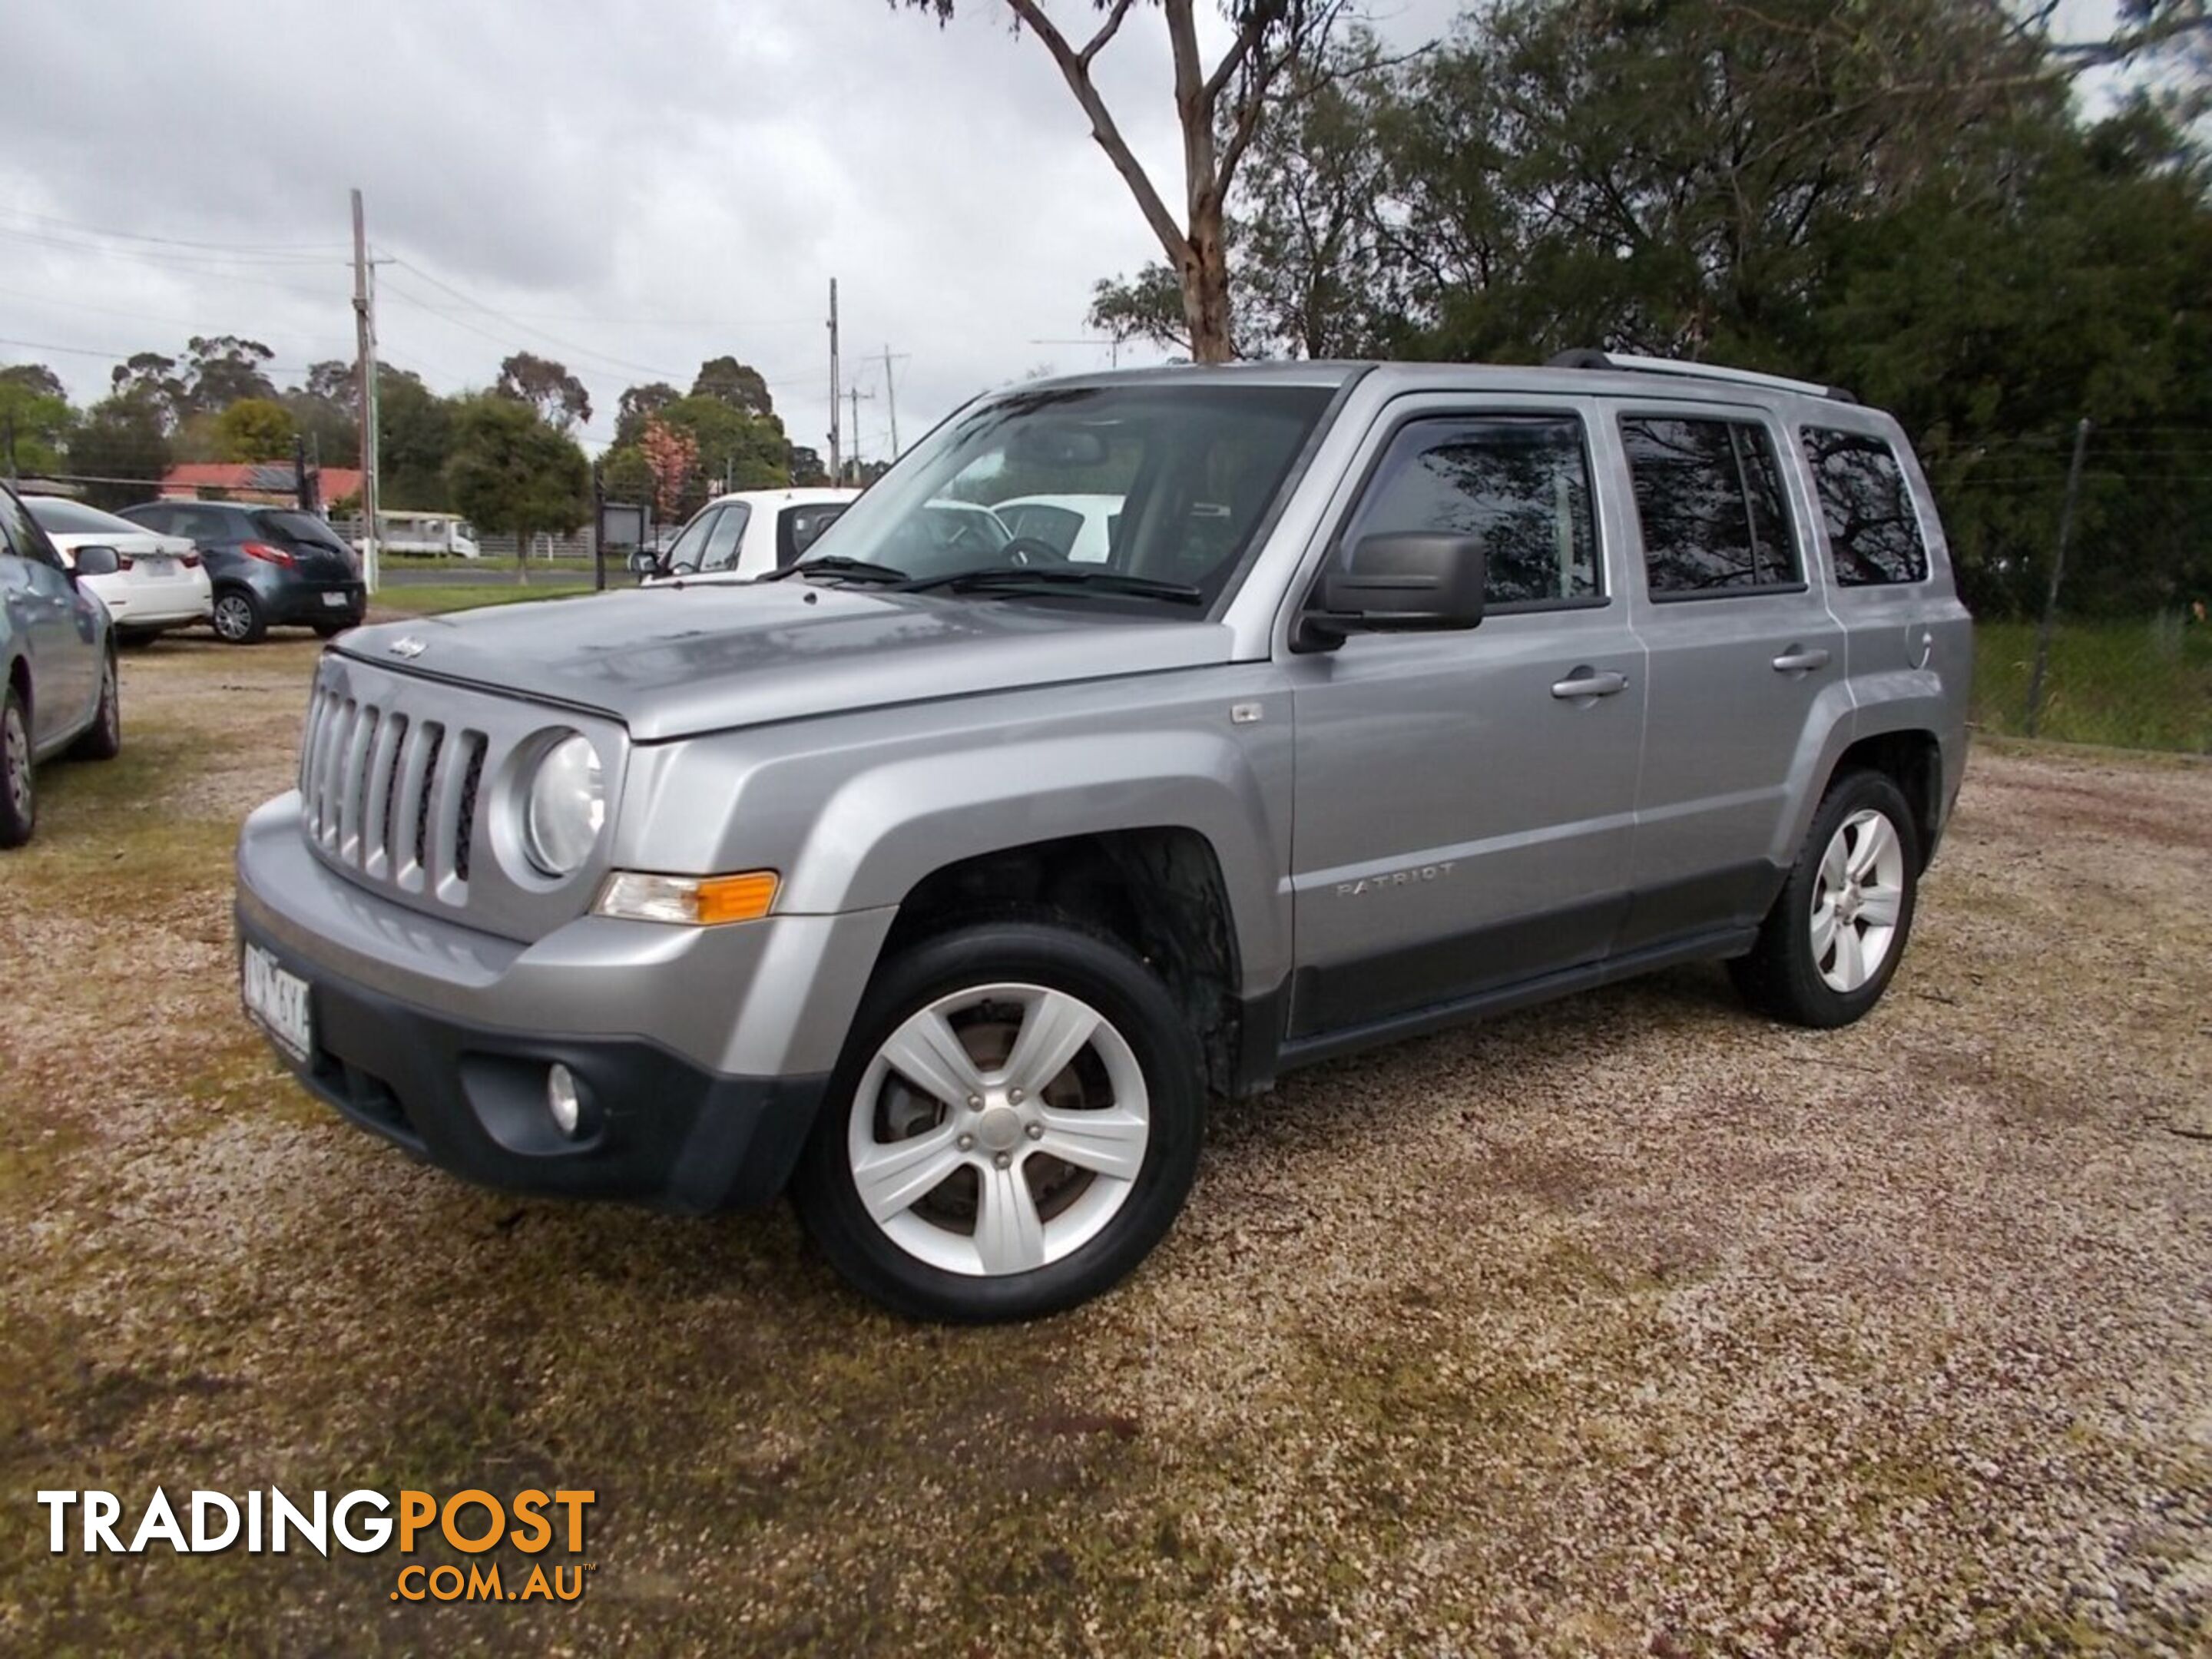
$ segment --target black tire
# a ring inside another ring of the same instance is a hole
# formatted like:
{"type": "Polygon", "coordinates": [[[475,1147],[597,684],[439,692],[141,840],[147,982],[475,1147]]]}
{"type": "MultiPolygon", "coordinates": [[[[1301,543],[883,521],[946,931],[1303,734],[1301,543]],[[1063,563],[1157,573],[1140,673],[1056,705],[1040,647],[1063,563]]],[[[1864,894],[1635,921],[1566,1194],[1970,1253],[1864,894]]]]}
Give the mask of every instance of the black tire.
{"type": "Polygon", "coordinates": [[[104,654],[100,699],[92,725],[75,740],[69,751],[70,758],[95,761],[112,760],[120,753],[122,744],[118,667],[114,652],[111,650],[104,654]]]}
{"type": "Polygon", "coordinates": [[[1204,1128],[1206,1095],[1200,1054],[1188,1021],[1156,975],[1116,941],[1070,922],[1023,921],[980,923],[915,944],[879,969],[862,1002],[793,1182],[793,1197],[804,1222],[835,1267],[860,1291],[896,1312],[919,1318],[976,1323],[1032,1318],[1065,1310],[1103,1292],[1127,1275],[1164,1236],[1180,1211],[1194,1177],[1204,1128]],[[910,1015],[964,988],[1012,981],[1079,997],[1115,1028],[1141,1072],[1147,1102],[1148,1139],[1127,1196],[1097,1232],[1059,1258],[1025,1271],[991,1276],[948,1270],[907,1251],[872,1219],[861,1202],[847,1146],[857,1093],[879,1048],[910,1015]]]}
{"type": "Polygon", "coordinates": [[[313,633],[319,639],[328,641],[360,624],[356,619],[337,623],[318,622],[312,624],[313,633]]]}
{"type": "Polygon", "coordinates": [[[258,643],[265,637],[268,624],[263,606],[251,590],[241,586],[228,586],[216,590],[211,622],[218,638],[228,644],[248,645],[258,643]]]}
{"type": "Polygon", "coordinates": [[[1728,963],[1736,988],[1751,1006],[1778,1020],[1816,1029],[1832,1029],[1857,1021],[1877,1004],[1904,956],[1914,916],[1922,855],[1917,826],[1906,799],[1891,778],[1874,771],[1853,770],[1834,779],[1816,811],[1798,857],[1749,954],[1728,963]],[[1854,990],[1839,990],[1825,978],[1814,944],[1814,910],[1822,887],[1821,863],[1844,823],[1869,811],[1885,818],[1899,843],[1901,882],[1893,933],[1874,971],[1854,990]]]}
{"type": "Polygon", "coordinates": [[[31,840],[36,823],[36,790],[31,759],[29,714],[25,699],[12,684],[0,700],[0,848],[18,847],[31,840]]]}

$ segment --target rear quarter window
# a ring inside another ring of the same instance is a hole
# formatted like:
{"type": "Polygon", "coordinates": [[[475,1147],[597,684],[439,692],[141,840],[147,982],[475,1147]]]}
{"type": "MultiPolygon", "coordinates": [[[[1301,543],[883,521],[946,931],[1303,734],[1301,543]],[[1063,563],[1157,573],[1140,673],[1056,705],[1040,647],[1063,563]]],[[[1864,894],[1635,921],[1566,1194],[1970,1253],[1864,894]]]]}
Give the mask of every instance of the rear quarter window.
{"type": "Polygon", "coordinates": [[[1887,442],[1873,435],[1814,427],[1802,428],[1800,439],[1814,479],[1837,582],[1843,586],[1900,585],[1924,581],[1929,573],[1929,558],[1911,497],[1896,455],[1887,442]]]}

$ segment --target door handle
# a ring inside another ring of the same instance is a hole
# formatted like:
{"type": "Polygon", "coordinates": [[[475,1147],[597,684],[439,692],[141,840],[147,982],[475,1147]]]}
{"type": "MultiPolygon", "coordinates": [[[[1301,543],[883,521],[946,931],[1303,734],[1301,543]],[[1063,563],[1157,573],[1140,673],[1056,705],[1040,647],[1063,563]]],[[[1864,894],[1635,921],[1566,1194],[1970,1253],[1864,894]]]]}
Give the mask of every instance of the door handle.
{"type": "Polygon", "coordinates": [[[1613,671],[1581,672],[1553,684],[1551,688],[1552,697],[1563,700],[1574,700],[1609,696],[1620,694],[1626,689],[1629,681],[1625,675],[1613,671]]]}
{"type": "Polygon", "coordinates": [[[1826,666],[1831,661],[1831,652],[1826,647],[1802,648],[1794,646],[1772,659],[1772,667],[1778,672],[1788,673],[1808,672],[1826,666]]]}

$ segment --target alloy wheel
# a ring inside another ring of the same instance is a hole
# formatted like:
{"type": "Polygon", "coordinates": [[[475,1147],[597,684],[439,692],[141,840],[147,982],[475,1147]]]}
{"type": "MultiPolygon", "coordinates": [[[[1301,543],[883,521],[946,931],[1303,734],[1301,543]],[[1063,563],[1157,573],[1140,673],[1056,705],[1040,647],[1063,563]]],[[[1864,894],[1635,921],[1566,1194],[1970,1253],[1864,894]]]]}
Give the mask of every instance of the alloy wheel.
{"type": "Polygon", "coordinates": [[[1879,811],[1867,808],[1849,816],[1832,836],[1814,878],[1809,943],[1818,972],[1832,990],[1846,994],[1860,990],[1880,972],[1893,949],[1905,898],[1905,858],[1902,841],[1890,819],[1879,811]]]}
{"type": "Polygon", "coordinates": [[[3,724],[0,724],[0,750],[4,750],[5,785],[15,816],[20,819],[27,818],[32,800],[32,783],[30,745],[19,707],[11,705],[5,708],[3,724]]]}
{"type": "Polygon", "coordinates": [[[1127,1039],[1098,1011],[1073,994],[1032,984],[1003,983],[969,987],[930,1002],[905,1018],[882,1043],[862,1076],[850,1109],[846,1145],[850,1170],[862,1207],[883,1234],[911,1257],[942,1270],[977,1277],[1029,1272],[1064,1258],[1098,1235],[1134,1192],[1151,1136],[1149,1101],[1142,1069],[1127,1039]]]}
{"type": "Polygon", "coordinates": [[[234,594],[225,596],[216,602],[212,619],[216,632],[227,641],[237,642],[245,639],[252,630],[253,617],[251,603],[234,594]]]}

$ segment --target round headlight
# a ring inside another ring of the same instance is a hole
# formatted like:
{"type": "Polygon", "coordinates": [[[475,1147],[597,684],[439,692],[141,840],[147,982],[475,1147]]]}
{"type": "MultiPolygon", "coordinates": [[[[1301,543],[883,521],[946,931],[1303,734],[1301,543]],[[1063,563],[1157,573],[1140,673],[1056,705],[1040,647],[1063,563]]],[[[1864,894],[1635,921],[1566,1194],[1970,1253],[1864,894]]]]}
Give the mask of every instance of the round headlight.
{"type": "Polygon", "coordinates": [[[601,761],[591,743],[580,734],[572,733],[545,751],[530,781],[524,812],[525,847],[531,861],[547,875],[563,878],[580,869],[596,843],[606,815],[601,761]]]}

